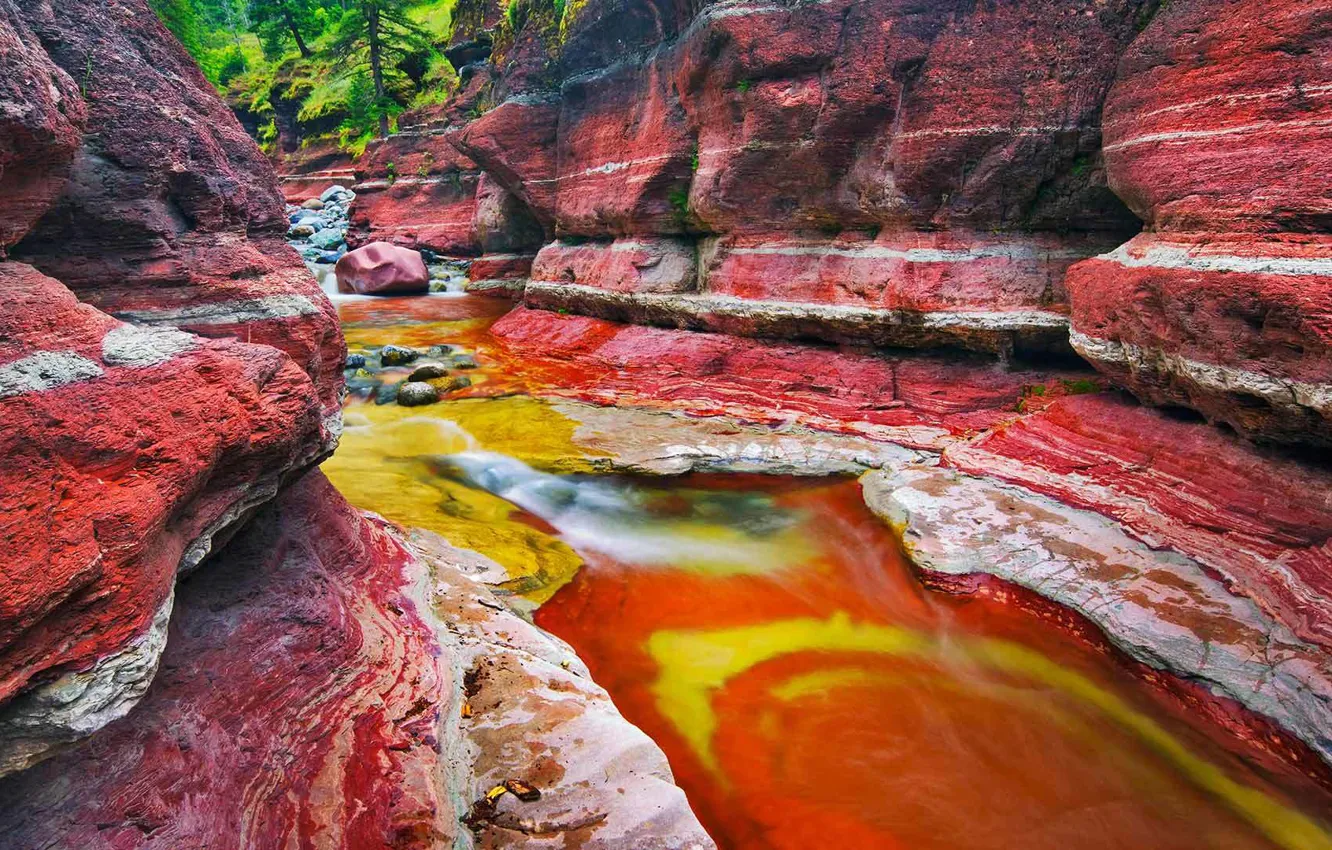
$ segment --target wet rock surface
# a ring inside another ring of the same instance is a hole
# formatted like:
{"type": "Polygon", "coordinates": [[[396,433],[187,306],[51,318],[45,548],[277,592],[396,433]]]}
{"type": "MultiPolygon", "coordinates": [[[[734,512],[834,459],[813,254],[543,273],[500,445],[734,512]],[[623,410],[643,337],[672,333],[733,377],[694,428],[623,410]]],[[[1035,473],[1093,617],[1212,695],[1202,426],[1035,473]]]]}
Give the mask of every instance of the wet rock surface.
{"type": "Polygon", "coordinates": [[[943,469],[911,467],[895,472],[871,473],[863,481],[867,505],[899,531],[909,557],[923,571],[963,580],[988,574],[1026,588],[1086,616],[1106,633],[1115,645],[1140,661],[1206,684],[1213,692],[1274,720],[1326,759],[1332,754],[1326,735],[1332,668],[1321,646],[1302,641],[1248,598],[1234,594],[1199,563],[1170,551],[1157,551],[1129,537],[1116,522],[1091,512],[1077,510],[1026,490],[943,469]]]}

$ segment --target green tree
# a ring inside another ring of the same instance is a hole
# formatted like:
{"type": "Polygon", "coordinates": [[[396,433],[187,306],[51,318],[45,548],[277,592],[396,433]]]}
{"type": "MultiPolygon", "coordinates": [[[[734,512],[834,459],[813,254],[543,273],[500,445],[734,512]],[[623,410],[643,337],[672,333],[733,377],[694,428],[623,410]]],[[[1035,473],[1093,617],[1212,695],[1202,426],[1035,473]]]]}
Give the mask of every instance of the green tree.
{"type": "Polygon", "coordinates": [[[349,0],[347,10],[341,18],[335,31],[332,49],[336,57],[344,62],[348,73],[368,70],[373,88],[374,110],[380,138],[387,137],[390,129],[389,118],[396,105],[387,95],[386,75],[397,72],[397,65],[408,56],[431,49],[429,32],[412,20],[408,13],[412,5],[408,0],[349,0]]]}
{"type": "Polygon", "coordinates": [[[260,38],[268,55],[275,57],[280,56],[288,43],[294,44],[302,57],[309,58],[314,54],[308,43],[322,33],[324,25],[320,12],[325,4],[316,0],[250,0],[249,13],[255,32],[260,38]]]}
{"type": "Polygon", "coordinates": [[[193,56],[197,57],[202,51],[203,30],[199,16],[192,0],[150,0],[150,4],[154,11],[167,27],[193,56]]]}

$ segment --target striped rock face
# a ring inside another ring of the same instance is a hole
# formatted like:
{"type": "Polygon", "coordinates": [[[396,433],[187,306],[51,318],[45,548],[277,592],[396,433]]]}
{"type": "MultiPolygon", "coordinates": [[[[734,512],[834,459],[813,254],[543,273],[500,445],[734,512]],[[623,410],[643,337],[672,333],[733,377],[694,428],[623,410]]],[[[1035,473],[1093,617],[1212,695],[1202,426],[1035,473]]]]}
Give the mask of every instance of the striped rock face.
{"type": "Polygon", "coordinates": [[[1221,3],[1170,3],[1128,52],[1106,106],[1105,158],[1112,187],[1152,228],[1121,248],[1074,267],[1067,280],[1073,307],[1073,345],[1083,356],[1148,402],[1188,406],[1255,439],[1332,446],[1332,198],[1327,194],[1326,165],[1332,155],[1332,24],[1323,3],[1259,3],[1231,0],[1221,3]]]}
{"type": "MultiPolygon", "coordinates": [[[[716,317],[762,314],[730,323],[728,329],[909,347],[957,346],[1005,354],[1015,349],[1066,350],[1064,274],[1069,265],[1122,243],[1138,223],[1106,185],[1100,159],[1100,107],[1122,55],[1152,4],[1131,0],[1103,4],[1028,2],[985,11],[967,3],[906,4],[889,0],[787,4],[731,0],[702,7],[672,43],[673,16],[662,11],[663,46],[568,77],[557,99],[512,98],[450,138],[557,234],[588,241],[548,245],[535,264],[528,303],[624,320],[723,329],[716,317]],[[669,246],[671,274],[624,261],[629,244],[669,246]],[[666,304],[657,296],[687,294],[666,304]]],[[[651,4],[590,3],[579,13],[570,35],[583,69],[610,10],[641,10],[651,4]]],[[[575,62],[570,46],[559,61],[575,62]]]]}
{"type": "Polygon", "coordinates": [[[1104,373],[1149,403],[1186,406],[1253,439],[1332,446],[1332,236],[1143,235],[1112,252],[1074,267],[1068,281],[1073,307],[1071,340],[1076,350],[1104,373]]]}
{"type": "Polygon", "coordinates": [[[382,848],[578,846],[593,850],[714,850],[655,744],[623,718],[570,648],[512,612],[480,581],[508,579],[501,566],[420,531],[409,545],[386,521],[354,511],[321,473],[311,473],[279,496],[211,566],[180,589],[161,673],[136,712],[100,735],[22,774],[0,781],[0,832],[13,847],[215,848],[228,850],[283,847],[382,848]],[[476,805],[494,787],[516,777],[539,789],[540,799],[526,802],[509,793],[478,818],[476,805]]]}
{"type": "Polygon", "coordinates": [[[476,165],[429,129],[419,129],[400,133],[375,144],[357,165],[356,196],[350,211],[349,245],[358,246],[381,241],[458,256],[476,254],[474,224],[479,173],[476,165]]]}
{"type": "Polygon", "coordinates": [[[201,563],[255,507],[273,496],[285,479],[314,463],[330,448],[317,387],[297,364],[273,347],[204,338],[171,328],[123,323],[77,301],[66,287],[25,265],[5,262],[0,271],[6,302],[0,317],[0,408],[7,426],[0,437],[0,534],[8,544],[7,568],[0,580],[0,774],[23,768],[45,756],[51,748],[90,733],[125,714],[142,696],[157,669],[177,576],[201,563]]]}
{"type": "Polygon", "coordinates": [[[0,534],[10,547],[0,582],[0,774],[18,770],[123,716],[142,698],[159,665],[178,576],[200,564],[285,483],[331,451],[339,434],[344,345],[332,307],[284,240],[286,221],[271,167],[180,46],[140,0],[73,0],[56,4],[0,4],[1,61],[21,85],[0,88],[5,123],[0,128],[0,206],[13,214],[0,235],[11,262],[0,263],[0,404],[6,424],[0,439],[0,534]]]}

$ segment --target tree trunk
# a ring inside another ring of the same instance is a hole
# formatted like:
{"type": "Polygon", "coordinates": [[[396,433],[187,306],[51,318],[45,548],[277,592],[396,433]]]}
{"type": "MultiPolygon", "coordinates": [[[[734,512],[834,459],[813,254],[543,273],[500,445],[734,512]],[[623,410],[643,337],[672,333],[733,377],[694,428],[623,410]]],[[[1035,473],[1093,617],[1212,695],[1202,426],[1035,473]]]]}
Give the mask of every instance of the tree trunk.
{"type": "Polygon", "coordinates": [[[284,10],[284,17],[289,29],[292,34],[299,51],[303,58],[309,58],[312,54],[304,40],[293,16],[289,8],[284,10]]]}
{"type": "Polygon", "coordinates": [[[387,138],[389,134],[389,118],[384,108],[385,94],[381,50],[379,9],[372,4],[367,10],[369,53],[379,125],[379,138],[387,138]]]}

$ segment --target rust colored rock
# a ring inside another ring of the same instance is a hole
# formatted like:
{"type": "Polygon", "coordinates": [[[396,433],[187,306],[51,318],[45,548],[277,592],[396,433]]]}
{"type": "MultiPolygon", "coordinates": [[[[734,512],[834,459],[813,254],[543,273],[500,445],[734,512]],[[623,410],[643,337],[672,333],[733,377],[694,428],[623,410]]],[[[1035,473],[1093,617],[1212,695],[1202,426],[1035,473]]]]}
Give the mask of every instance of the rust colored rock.
{"type": "MultiPolygon", "coordinates": [[[[911,310],[926,315],[960,309],[983,313],[1062,309],[1066,302],[1063,278],[1068,265],[1111,247],[1133,232],[1137,222],[1107,188],[1100,155],[1100,110],[1120,57],[1154,6],[1149,0],[1065,3],[1037,0],[992,9],[968,3],[903,4],[892,0],[785,5],[724,3],[697,10],[678,3],[617,4],[593,0],[568,25],[569,42],[545,74],[567,74],[558,99],[513,98],[449,138],[558,233],[599,240],[669,235],[698,239],[712,293],[747,300],[911,310]],[[629,20],[651,5],[658,20],[657,48],[597,60],[615,14],[626,17],[626,42],[648,44],[629,20]],[[902,256],[856,257],[866,241],[902,256]],[[1016,244],[1008,257],[987,249],[1016,244]],[[943,256],[916,262],[911,252],[943,256]]],[[[985,330],[934,334],[904,329],[914,317],[861,317],[873,325],[903,325],[904,332],[859,334],[861,340],[896,346],[962,345],[1003,352],[1012,347],[985,330]]],[[[699,305],[697,318],[683,319],[674,308],[616,309],[570,294],[558,306],[635,322],[652,315],[718,330],[715,305],[699,305]]],[[[807,312],[794,321],[755,321],[767,333],[845,339],[844,322],[807,312]]],[[[630,291],[614,262],[583,262],[576,285],[609,291],[630,291]]],[[[1029,336],[1049,351],[1049,318],[997,332],[1029,336]]],[[[501,75],[521,59],[523,35],[495,65],[501,75]]],[[[539,259],[533,279],[558,284],[539,259]]],[[[538,71],[528,68],[505,84],[520,85],[538,71]]],[[[745,333],[745,321],[724,328],[745,333]]]]}
{"type": "Polygon", "coordinates": [[[86,109],[73,78],[51,61],[11,0],[0,1],[0,196],[5,202],[5,215],[0,224],[0,253],[21,238],[61,193],[80,140],[86,109]]]}
{"type": "Polygon", "coordinates": [[[316,462],[333,448],[323,420],[317,387],[299,366],[274,347],[205,339],[173,329],[127,325],[76,301],[68,289],[26,265],[5,262],[0,271],[6,302],[0,314],[0,404],[7,426],[0,438],[0,536],[8,542],[8,565],[0,585],[0,705],[0,760],[0,774],[42,758],[51,747],[87,734],[128,711],[142,695],[156,668],[177,575],[194,568],[289,477],[316,462]]]}
{"type": "Polygon", "coordinates": [[[560,234],[600,237],[634,234],[677,234],[686,230],[689,188],[693,173],[694,144],[673,83],[674,66],[665,58],[639,65],[622,64],[594,77],[575,80],[563,88],[557,154],[560,165],[555,214],[560,234]]]}
{"type": "Polygon", "coordinates": [[[1186,406],[1255,440],[1332,446],[1332,236],[1260,236],[1241,234],[1145,234],[1110,253],[1078,265],[1068,281],[1073,298],[1073,345],[1096,368],[1150,404],[1186,406]]]}
{"type": "Polygon", "coordinates": [[[485,847],[530,847],[533,832],[575,835],[586,849],[713,850],[658,747],[623,718],[570,649],[511,611],[473,576],[504,574],[498,565],[423,533],[408,543],[385,521],[354,511],[321,474],[312,472],[267,506],[212,566],[181,587],[161,673],[142,705],[128,719],[25,773],[0,781],[0,832],[12,846],[214,847],[220,850],[310,846],[359,850],[384,847],[424,850],[466,842],[461,821],[471,803],[497,784],[518,777],[514,792],[472,824],[485,847]]]}
{"type": "Polygon", "coordinates": [[[550,233],[554,228],[557,189],[556,170],[557,155],[556,144],[560,109],[558,101],[545,97],[525,97],[508,100],[449,136],[450,142],[482,167],[491,178],[525,204],[539,223],[550,233]]]}
{"type": "Polygon", "coordinates": [[[1325,58],[1332,46],[1332,15],[1319,3],[1194,2],[1165,5],[1127,54],[1105,108],[1105,157],[1111,185],[1152,229],[1116,251],[1075,266],[1068,276],[1075,347],[1102,371],[1149,403],[1187,406],[1256,440],[1332,446],[1332,200],[1326,192],[1326,163],[1332,156],[1332,68],[1325,58]]]}
{"type": "Polygon", "coordinates": [[[624,238],[611,243],[583,243],[557,242],[546,246],[537,255],[531,272],[533,280],[577,284],[615,292],[676,293],[694,291],[698,284],[697,259],[692,241],[662,238],[624,238]]]}
{"type": "Polygon", "coordinates": [[[285,240],[287,221],[272,167],[186,53],[141,0],[72,0],[58,3],[23,5],[24,19],[56,65],[78,82],[86,101],[88,134],[76,155],[62,195],[10,254],[61,281],[83,300],[130,322],[185,328],[205,336],[238,337],[287,352],[320,387],[326,417],[338,416],[343,349],[333,309],[285,240]]]}
{"type": "Polygon", "coordinates": [[[343,292],[365,294],[419,294],[428,291],[429,274],[420,252],[383,242],[375,242],[350,252],[342,257],[335,266],[339,290],[343,292]]]}
{"type": "Polygon", "coordinates": [[[0,583],[0,773],[20,768],[124,715],[139,701],[158,667],[178,575],[199,565],[288,480],[333,450],[340,428],[343,344],[333,309],[284,239],[287,223],[271,167],[177,42],[141,0],[75,1],[0,6],[0,38],[13,80],[26,98],[3,131],[0,200],[15,212],[5,239],[27,230],[0,269],[0,402],[6,421],[0,479],[3,537],[11,544],[11,563],[0,583]]]}
{"type": "Polygon", "coordinates": [[[914,447],[940,449],[967,433],[988,429],[1012,418],[1026,386],[1056,384],[1066,374],[1049,370],[1013,370],[1002,368],[988,358],[885,356],[860,351],[746,339],[728,335],[642,327],[519,307],[492,325],[492,332],[513,356],[526,357],[532,369],[549,368],[553,394],[594,403],[622,403],[669,409],[696,415],[729,415],[745,421],[779,424],[797,422],[806,427],[869,437],[914,447]]]}
{"type": "Polygon", "coordinates": [[[1103,239],[1048,235],[1000,236],[955,230],[932,233],[885,231],[876,237],[854,232],[835,238],[811,236],[802,238],[779,234],[723,237],[705,248],[704,291],[754,300],[771,300],[929,312],[956,310],[1060,310],[1066,298],[1063,288],[1064,273],[1071,264],[1109,247],[1103,239]]]}
{"type": "Polygon", "coordinates": [[[456,256],[469,256],[480,252],[474,230],[479,172],[473,162],[461,154],[436,133],[424,130],[406,132],[374,144],[357,167],[358,181],[354,187],[357,197],[350,210],[349,245],[360,246],[379,241],[456,256]]]}

